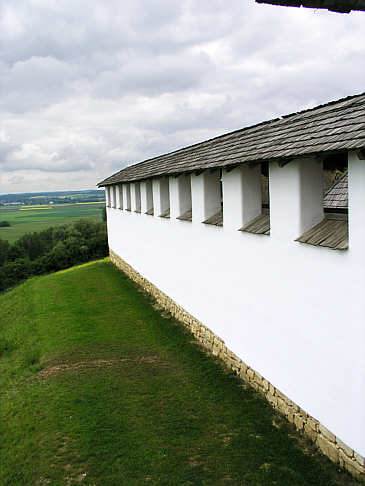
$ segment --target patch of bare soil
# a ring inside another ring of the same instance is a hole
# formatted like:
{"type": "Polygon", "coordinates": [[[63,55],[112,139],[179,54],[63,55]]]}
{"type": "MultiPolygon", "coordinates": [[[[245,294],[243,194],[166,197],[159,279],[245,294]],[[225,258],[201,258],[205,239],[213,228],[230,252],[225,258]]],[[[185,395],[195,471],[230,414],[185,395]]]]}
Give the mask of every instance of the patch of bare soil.
{"type": "Polygon", "coordinates": [[[161,359],[155,355],[149,356],[143,356],[139,358],[135,359],[126,358],[114,359],[104,360],[106,359],[101,359],[91,360],[73,363],[69,364],[65,363],[60,364],[51,366],[43,369],[35,376],[41,378],[45,378],[50,377],[56,374],[67,371],[78,371],[102,368],[110,367],[115,366],[121,363],[126,362],[133,362],[141,364],[143,363],[150,364],[157,363],[161,359]]]}

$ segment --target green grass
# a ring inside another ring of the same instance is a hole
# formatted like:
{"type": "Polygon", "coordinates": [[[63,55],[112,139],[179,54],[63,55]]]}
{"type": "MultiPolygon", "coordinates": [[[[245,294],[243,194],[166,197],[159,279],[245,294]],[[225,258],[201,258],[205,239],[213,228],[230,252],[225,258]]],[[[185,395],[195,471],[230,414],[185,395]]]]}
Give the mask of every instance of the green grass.
{"type": "Polygon", "coordinates": [[[103,260],[43,277],[32,278],[13,290],[0,296],[0,486],[41,485],[164,486],[210,485],[215,486],[326,486],[359,484],[317,453],[253,391],[245,388],[237,378],[223,369],[214,358],[206,356],[174,320],[161,316],[145,295],[107,261],[103,260]]]}
{"type": "Polygon", "coordinates": [[[0,239],[8,240],[11,243],[26,233],[37,231],[41,231],[51,226],[74,222],[83,217],[95,220],[101,220],[101,208],[105,205],[102,203],[86,203],[80,204],[77,203],[73,204],[47,205],[43,207],[39,206],[34,208],[30,206],[0,208],[0,221],[7,221],[12,225],[9,227],[0,228],[0,239]]]}

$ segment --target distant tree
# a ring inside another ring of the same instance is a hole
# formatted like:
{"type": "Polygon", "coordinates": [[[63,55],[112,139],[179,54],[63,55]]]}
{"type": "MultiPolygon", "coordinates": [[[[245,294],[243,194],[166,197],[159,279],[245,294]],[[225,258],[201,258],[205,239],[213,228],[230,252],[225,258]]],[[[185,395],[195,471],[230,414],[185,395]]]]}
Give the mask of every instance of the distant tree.
{"type": "Polygon", "coordinates": [[[105,223],[83,219],[69,225],[52,227],[37,233],[30,233],[22,236],[12,245],[4,240],[0,240],[0,291],[6,290],[30,276],[44,274],[62,269],[94,259],[101,258],[108,254],[106,227],[105,223]]]}
{"type": "Polygon", "coordinates": [[[24,248],[20,245],[19,246],[18,241],[16,241],[10,248],[7,259],[9,262],[14,261],[20,258],[25,258],[26,256],[26,252],[24,248]]]}
{"type": "Polygon", "coordinates": [[[7,263],[0,268],[0,289],[3,290],[15,285],[19,282],[26,279],[31,275],[30,271],[31,269],[29,260],[25,259],[19,259],[14,262],[7,263]]]}
{"type": "Polygon", "coordinates": [[[0,221],[0,227],[9,227],[11,226],[10,222],[6,221],[0,221]]]}

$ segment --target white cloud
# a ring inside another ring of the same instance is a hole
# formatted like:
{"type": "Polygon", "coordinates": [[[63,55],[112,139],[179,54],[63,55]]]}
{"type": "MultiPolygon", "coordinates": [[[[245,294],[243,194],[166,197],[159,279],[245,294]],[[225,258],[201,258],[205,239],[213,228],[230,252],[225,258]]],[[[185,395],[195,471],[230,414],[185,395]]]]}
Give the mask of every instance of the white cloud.
{"type": "Polygon", "coordinates": [[[229,5],[221,0],[212,0],[171,2],[167,0],[107,1],[95,0],[65,1],[47,0],[2,0],[0,7],[0,192],[88,188],[125,165],[238,128],[327,101],[363,91],[365,44],[362,12],[343,15],[322,11],[273,7],[234,0],[229,5]]]}

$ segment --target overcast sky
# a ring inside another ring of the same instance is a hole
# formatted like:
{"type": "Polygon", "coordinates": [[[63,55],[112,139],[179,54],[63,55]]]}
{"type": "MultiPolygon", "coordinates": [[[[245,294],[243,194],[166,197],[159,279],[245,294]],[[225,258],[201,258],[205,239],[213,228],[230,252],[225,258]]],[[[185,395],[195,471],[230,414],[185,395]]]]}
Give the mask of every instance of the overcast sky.
{"type": "Polygon", "coordinates": [[[1,0],[0,9],[0,193],[96,188],[96,183],[127,165],[242,127],[329,101],[365,91],[365,13],[338,14],[320,10],[279,7],[257,4],[252,0],[178,0],[104,1],[88,0],[1,0]]]}

